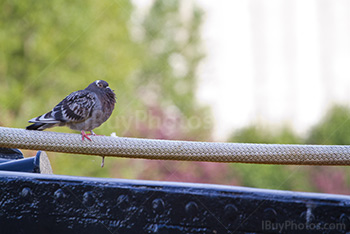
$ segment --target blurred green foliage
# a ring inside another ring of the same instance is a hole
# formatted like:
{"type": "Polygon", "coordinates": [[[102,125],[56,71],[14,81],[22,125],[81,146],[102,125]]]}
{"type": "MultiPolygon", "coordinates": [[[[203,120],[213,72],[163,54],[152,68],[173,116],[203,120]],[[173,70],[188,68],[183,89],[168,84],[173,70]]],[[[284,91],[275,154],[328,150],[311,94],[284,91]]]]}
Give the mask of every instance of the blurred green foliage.
{"type": "MultiPolygon", "coordinates": [[[[350,108],[346,106],[334,105],[329,110],[320,122],[311,129],[305,141],[306,144],[335,145],[350,145],[350,108]]],[[[313,167],[308,171],[309,175],[309,179],[313,184],[317,191],[332,193],[350,194],[350,173],[347,167],[332,167],[313,167]]]]}
{"type": "Polygon", "coordinates": [[[302,139],[295,134],[292,129],[286,126],[280,129],[274,130],[271,129],[275,129],[271,126],[252,125],[241,129],[235,132],[229,139],[229,141],[233,141],[245,143],[262,143],[269,144],[267,143],[274,144],[297,144],[302,142],[302,139]]]}
{"type": "MultiPolygon", "coordinates": [[[[271,165],[238,164],[230,164],[232,170],[236,172],[242,182],[245,186],[254,187],[279,189],[290,190],[312,191],[313,190],[310,183],[303,179],[305,175],[304,171],[299,170],[297,166],[271,165]]],[[[302,139],[295,134],[292,129],[286,126],[279,129],[275,129],[271,126],[253,125],[241,129],[235,132],[228,140],[232,142],[249,143],[278,144],[298,144],[302,142],[302,139]]]]}
{"type": "MultiPolygon", "coordinates": [[[[198,104],[195,98],[195,92],[197,85],[197,67],[204,56],[200,35],[203,13],[195,4],[188,9],[182,5],[184,1],[171,0],[167,1],[155,0],[149,8],[140,10],[134,6],[130,0],[106,1],[97,1],[85,0],[69,1],[65,0],[41,1],[0,0],[0,42],[1,46],[0,61],[0,126],[25,128],[28,120],[49,110],[71,92],[84,88],[93,81],[99,79],[107,80],[116,93],[118,99],[116,108],[110,119],[95,132],[107,135],[115,131],[118,136],[211,141],[212,121],[210,110],[198,104]]],[[[263,165],[180,162],[106,158],[104,169],[100,168],[100,157],[48,153],[55,173],[73,175],[199,182],[239,185],[266,188],[343,193],[349,193],[349,174],[345,167],[322,167],[263,165]]],[[[310,132],[306,138],[298,136],[288,127],[272,130],[273,126],[252,125],[236,131],[228,140],[232,142],[294,144],[350,144],[350,135],[349,108],[336,105],[310,132]]],[[[54,131],[73,132],[67,128],[55,128],[54,131]]],[[[26,155],[34,155],[33,151],[26,151],[26,155]]]]}
{"type": "MultiPolygon", "coordinates": [[[[0,59],[0,77],[2,85],[0,89],[0,110],[8,111],[14,115],[12,126],[25,126],[27,119],[51,108],[72,91],[83,88],[96,79],[107,79],[112,87],[116,87],[118,97],[123,100],[132,98],[131,90],[133,86],[133,81],[125,82],[141,61],[137,60],[138,45],[130,39],[127,23],[130,17],[132,6],[128,1],[120,1],[116,4],[108,1],[59,1],[39,2],[38,1],[1,1],[0,28],[0,39],[3,49],[0,59]],[[117,87],[121,86],[121,90],[117,87]]],[[[123,112],[123,108],[118,111],[123,112]]]]}
{"type": "Polygon", "coordinates": [[[338,105],[336,105],[331,108],[327,114],[320,122],[320,123],[312,128],[306,141],[306,143],[311,144],[315,144],[338,145],[350,145],[350,109],[346,107],[338,105]]]}
{"type": "MultiPolygon", "coordinates": [[[[278,189],[306,191],[314,191],[330,193],[339,193],[348,194],[350,191],[350,174],[346,167],[297,166],[269,165],[231,164],[231,168],[240,178],[241,183],[246,186],[278,189]]],[[[300,137],[293,132],[291,128],[287,127],[276,129],[271,126],[252,125],[241,129],[235,132],[228,140],[232,142],[253,143],[301,144],[338,145],[350,145],[350,108],[343,106],[335,105],[329,109],[325,117],[317,124],[312,128],[305,138],[300,137]]]]}
{"type": "MultiPolygon", "coordinates": [[[[129,0],[107,1],[77,1],[57,0],[41,2],[33,1],[0,1],[0,42],[2,46],[0,57],[0,107],[1,116],[0,125],[24,128],[27,124],[27,120],[48,111],[71,92],[84,88],[96,79],[105,79],[115,91],[118,99],[116,108],[110,119],[95,132],[108,135],[114,132],[119,136],[147,137],[151,138],[204,140],[209,138],[212,126],[208,108],[199,106],[196,102],[194,95],[196,84],[196,72],[198,64],[203,57],[199,34],[203,12],[195,6],[187,12],[190,17],[185,19],[181,17],[184,9],[179,1],[154,1],[148,10],[139,10],[129,0]]],[[[121,176],[138,177],[128,166],[136,161],[124,159],[108,159],[104,169],[99,168],[101,158],[96,158],[50,153],[55,173],[62,174],[93,176],[113,176],[113,170],[123,171],[121,176]],[[123,163],[127,170],[121,169],[123,163]]],[[[74,132],[66,128],[55,128],[54,131],[74,132]]]]}

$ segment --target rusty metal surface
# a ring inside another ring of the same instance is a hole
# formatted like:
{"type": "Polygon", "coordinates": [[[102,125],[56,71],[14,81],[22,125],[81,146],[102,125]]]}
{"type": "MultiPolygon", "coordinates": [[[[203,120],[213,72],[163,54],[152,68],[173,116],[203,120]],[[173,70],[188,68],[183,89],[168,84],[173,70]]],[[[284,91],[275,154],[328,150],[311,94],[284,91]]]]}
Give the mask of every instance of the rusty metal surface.
{"type": "Polygon", "coordinates": [[[110,233],[247,233],[346,233],[350,231],[350,197],[338,195],[294,192],[245,188],[241,187],[182,183],[90,178],[0,171],[0,233],[110,233]],[[330,225],[338,225],[336,229],[330,229],[330,225]]]}

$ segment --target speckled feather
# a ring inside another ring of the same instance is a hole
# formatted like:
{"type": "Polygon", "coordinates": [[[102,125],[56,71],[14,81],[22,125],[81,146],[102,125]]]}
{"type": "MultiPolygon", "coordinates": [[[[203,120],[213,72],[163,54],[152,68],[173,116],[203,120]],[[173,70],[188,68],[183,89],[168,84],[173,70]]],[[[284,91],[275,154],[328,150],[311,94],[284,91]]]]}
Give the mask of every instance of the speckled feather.
{"type": "Polygon", "coordinates": [[[72,93],[65,98],[49,112],[45,114],[29,120],[30,123],[35,123],[25,128],[29,130],[44,130],[44,129],[56,126],[64,126],[66,125],[72,129],[77,130],[90,131],[99,126],[109,118],[113,111],[115,104],[115,93],[108,87],[108,83],[106,81],[98,80],[89,85],[86,89],[77,91],[72,93]]]}

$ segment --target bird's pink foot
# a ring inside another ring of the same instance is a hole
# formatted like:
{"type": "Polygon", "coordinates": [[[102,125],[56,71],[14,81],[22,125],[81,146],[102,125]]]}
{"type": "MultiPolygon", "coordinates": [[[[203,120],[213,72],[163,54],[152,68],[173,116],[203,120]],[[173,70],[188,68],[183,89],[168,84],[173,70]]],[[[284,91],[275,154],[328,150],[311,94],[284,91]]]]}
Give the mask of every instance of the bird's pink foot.
{"type": "Polygon", "coordinates": [[[83,131],[81,131],[82,138],[83,142],[85,137],[87,139],[91,141],[93,141],[87,136],[92,134],[86,134],[85,131],[81,130],[83,131]]]}

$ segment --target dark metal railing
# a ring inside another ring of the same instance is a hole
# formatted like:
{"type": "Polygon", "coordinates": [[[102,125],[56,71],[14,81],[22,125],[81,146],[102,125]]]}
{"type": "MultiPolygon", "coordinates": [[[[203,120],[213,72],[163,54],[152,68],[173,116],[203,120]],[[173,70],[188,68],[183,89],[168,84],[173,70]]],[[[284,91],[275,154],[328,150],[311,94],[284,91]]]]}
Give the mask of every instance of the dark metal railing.
{"type": "Polygon", "coordinates": [[[200,184],[148,181],[98,178],[65,176],[18,172],[0,171],[0,233],[109,233],[243,233],[348,233],[350,229],[350,196],[258,189],[241,187],[200,184]]]}

